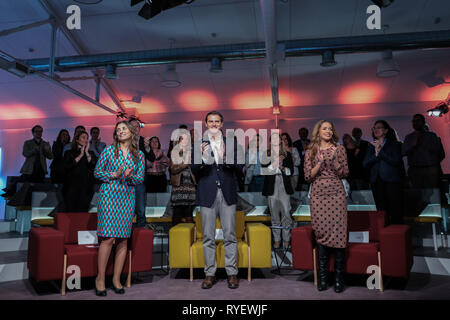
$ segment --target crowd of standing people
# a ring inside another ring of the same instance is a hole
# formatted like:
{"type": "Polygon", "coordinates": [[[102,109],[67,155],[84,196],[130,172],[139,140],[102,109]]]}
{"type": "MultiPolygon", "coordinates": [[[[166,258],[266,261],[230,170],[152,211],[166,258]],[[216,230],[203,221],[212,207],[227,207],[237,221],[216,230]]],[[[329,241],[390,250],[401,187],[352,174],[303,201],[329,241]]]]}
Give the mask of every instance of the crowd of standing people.
{"type": "MultiPolygon", "coordinates": [[[[43,127],[36,124],[32,129],[33,139],[25,141],[23,148],[25,162],[21,170],[23,182],[42,182],[47,172],[46,159],[52,159],[50,176],[52,183],[61,184],[65,211],[70,212],[88,211],[95,183],[100,184],[98,204],[98,235],[101,240],[99,255],[99,272],[96,281],[96,295],[106,295],[104,273],[113,244],[117,245],[113,284],[114,291],[119,294],[124,292],[119,278],[126,252],[126,241],[130,236],[133,217],[136,216],[137,227],[146,227],[145,213],[146,193],[167,191],[167,170],[169,170],[171,187],[170,204],[173,209],[173,226],[182,221],[193,222],[192,213],[195,206],[199,205],[203,225],[205,261],[205,278],[201,288],[208,289],[215,285],[215,218],[220,216],[224,233],[226,268],[229,288],[238,288],[234,221],[238,191],[259,192],[266,196],[272,222],[273,248],[289,247],[292,222],[290,196],[297,190],[309,190],[311,221],[318,247],[319,269],[319,291],[327,288],[329,254],[333,253],[335,260],[335,292],[342,292],[344,288],[343,279],[347,241],[347,193],[343,179],[347,179],[352,190],[371,189],[377,209],[386,211],[388,224],[403,224],[403,193],[406,184],[414,188],[438,188],[442,173],[441,162],[446,156],[440,138],[427,127],[424,116],[416,113],[412,118],[413,131],[401,142],[395,130],[384,120],[377,120],[372,127],[372,142],[363,140],[361,128],[354,128],[351,134],[343,134],[341,144],[334,124],[326,119],[316,122],[310,140],[308,128],[299,128],[299,140],[293,141],[287,132],[271,133],[267,146],[258,134],[251,139],[245,155],[245,164],[239,164],[236,158],[232,163],[226,161],[226,138],[222,136],[223,116],[215,111],[206,114],[205,123],[208,131],[201,141],[202,158],[200,163],[192,162],[194,141],[202,137],[183,125],[179,127],[181,133],[170,145],[169,151],[165,154],[158,136],[140,137],[141,122],[135,118],[116,123],[113,135],[113,143],[108,146],[101,140],[99,127],[90,129],[91,141],[84,126],[76,126],[72,142],[67,129],[61,130],[52,146],[42,139],[43,127]],[[405,170],[403,157],[407,157],[408,175],[405,170]],[[204,158],[209,152],[211,159],[204,158]]],[[[234,156],[240,147],[234,139],[234,156]]]]}

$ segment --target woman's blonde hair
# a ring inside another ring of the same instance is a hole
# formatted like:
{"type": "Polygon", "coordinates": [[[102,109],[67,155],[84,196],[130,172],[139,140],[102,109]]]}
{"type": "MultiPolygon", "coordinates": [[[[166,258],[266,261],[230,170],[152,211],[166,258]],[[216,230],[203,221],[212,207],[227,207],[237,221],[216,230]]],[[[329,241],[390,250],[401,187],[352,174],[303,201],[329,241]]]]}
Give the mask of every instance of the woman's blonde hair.
{"type": "Polygon", "coordinates": [[[323,123],[329,123],[331,126],[333,134],[330,142],[335,146],[337,146],[339,139],[334,125],[331,121],[327,120],[319,120],[315,125],[312,134],[311,141],[307,148],[311,153],[311,158],[314,159],[320,147],[320,129],[323,123]]]}
{"type": "Polygon", "coordinates": [[[116,131],[119,124],[125,124],[128,129],[130,130],[131,134],[131,138],[129,150],[131,153],[133,157],[134,162],[138,164],[139,158],[139,153],[137,135],[133,127],[129,121],[124,120],[117,123],[116,123],[113,134],[113,142],[115,157],[118,158],[119,156],[119,139],[116,131]]]}

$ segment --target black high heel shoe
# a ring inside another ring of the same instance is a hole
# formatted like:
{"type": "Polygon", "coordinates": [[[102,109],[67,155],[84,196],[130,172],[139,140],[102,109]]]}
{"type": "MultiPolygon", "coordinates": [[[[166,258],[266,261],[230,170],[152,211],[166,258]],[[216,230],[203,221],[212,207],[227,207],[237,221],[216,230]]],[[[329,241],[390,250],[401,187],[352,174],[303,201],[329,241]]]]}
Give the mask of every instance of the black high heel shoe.
{"type": "Polygon", "coordinates": [[[98,290],[96,284],[96,279],[95,281],[95,285],[94,283],[95,289],[95,294],[98,296],[107,296],[107,293],[106,289],[102,291],[98,290]]]}
{"type": "Polygon", "coordinates": [[[112,285],[112,288],[115,293],[118,294],[124,294],[125,292],[124,288],[123,287],[121,288],[120,289],[115,287],[113,283],[112,285]]]}

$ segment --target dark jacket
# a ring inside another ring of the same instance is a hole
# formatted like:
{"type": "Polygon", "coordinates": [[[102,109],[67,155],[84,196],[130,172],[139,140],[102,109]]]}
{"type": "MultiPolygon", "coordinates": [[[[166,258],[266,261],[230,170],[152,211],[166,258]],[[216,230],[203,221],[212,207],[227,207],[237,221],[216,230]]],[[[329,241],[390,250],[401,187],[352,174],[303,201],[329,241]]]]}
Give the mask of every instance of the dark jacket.
{"type": "MultiPolygon", "coordinates": [[[[197,179],[196,201],[197,205],[211,208],[215,200],[219,183],[225,200],[228,205],[236,204],[237,200],[237,194],[235,172],[243,169],[243,164],[237,164],[237,144],[234,140],[234,159],[233,163],[229,164],[226,163],[226,148],[223,161],[223,164],[207,164],[203,162],[200,164],[191,163],[191,169],[197,179]]],[[[194,162],[194,150],[192,150],[192,162],[194,162]]],[[[223,139],[226,146],[226,138],[224,137],[223,139]]],[[[212,150],[210,155],[214,158],[212,150]]]]}
{"type": "MultiPolygon", "coordinates": [[[[264,184],[262,194],[265,196],[270,196],[274,194],[274,190],[276,174],[270,175],[264,175],[264,184]]],[[[284,186],[286,193],[290,195],[294,193],[290,179],[291,176],[287,176],[282,170],[282,175],[284,186]]],[[[287,152],[287,156],[283,160],[282,166],[289,169],[292,175],[294,170],[293,161],[291,153],[287,152]]],[[[262,165],[262,167],[267,167],[271,164],[269,162],[268,164],[262,165]]]]}
{"type": "Polygon", "coordinates": [[[393,140],[387,139],[384,146],[381,149],[377,157],[375,154],[375,149],[373,145],[369,144],[363,163],[364,168],[370,170],[370,183],[374,184],[378,176],[380,177],[382,181],[391,182],[402,182],[404,177],[404,167],[402,159],[401,143],[393,140]]]}
{"type": "Polygon", "coordinates": [[[145,149],[144,139],[141,135],[139,138],[139,146],[138,146],[140,151],[142,151],[145,157],[145,159],[150,161],[151,162],[155,161],[155,155],[152,149],[150,147],[150,151],[148,153],[145,149]]]}

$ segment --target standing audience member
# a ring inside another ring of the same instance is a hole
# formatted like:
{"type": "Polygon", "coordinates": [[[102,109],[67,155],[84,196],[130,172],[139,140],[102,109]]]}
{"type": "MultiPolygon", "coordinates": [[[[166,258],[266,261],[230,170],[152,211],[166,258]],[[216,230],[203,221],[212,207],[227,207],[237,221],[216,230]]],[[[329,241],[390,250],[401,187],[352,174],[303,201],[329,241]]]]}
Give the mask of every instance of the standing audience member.
{"type": "Polygon", "coordinates": [[[97,127],[92,127],[90,131],[91,137],[89,148],[90,151],[94,152],[95,156],[99,159],[100,155],[106,146],[106,143],[102,142],[101,143],[100,133],[100,129],[97,127]]]}
{"type": "Polygon", "coordinates": [[[246,163],[245,186],[245,192],[262,192],[264,184],[264,177],[261,173],[261,148],[262,140],[258,133],[251,141],[250,139],[246,154],[246,163]]]}
{"type": "Polygon", "coordinates": [[[305,180],[304,173],[304,165],[305,153],[310,142],[311,141],[307,138],[309,133],[308,129],[303,127],[299,129],[299,135],[300,139],[295,141],[293,145],[297,150],[299,154],[301,159],[299,169],[299,175],[298,182],[296,188],[296,190],[302,190],[302,185],[303,185],[307,184],[305,180]]]}
{"type": "MultiPolygon", "coordinates": [[[[367,153],[368,148],[370,144],[368,141],[362,139],[362,132],[361,128],[355,127],[352,131],[352,136],[354,139],[356,146],[360,151],[360,156],[364,159],[367,153]]],[[[369,181],[369,176],[368,171],[364,170],[363,173],[363,178],[364,180],[368,185],[369,181]]]]}
{"type": "Polygon", "coordinates": [[[216,219],[219,215],[223,231],[225,258],[225,268],[228,278],[227,282],[230,289],[235,289],[239,287],[237,260],[236,216],[237,193],[235,179],[235,171],[242,171],[243,165],[238,164],[236,139],[233,143],[233,150],[227,150],[226,139],[222,134],[221,129],[224,123],[222,115],[216,111],[210,111],[205,118],[205,122],[208,129],[201,146],[202,157],[200,163],[196,163],[195,151],[191,168],[197,178],[196,203],[200,206],[200,210],[203,232],[203,243],[205,266],[205,278],[201,285],[202,289],[210,289],[216,282],[215,275],[217,267],[216,254],[216,219]],[[227,162],[226,152],[233,152],[234,156],[231,163],[227,162]]]}
{"type": "Polygon", "coordinates": [[[100,247],[98,253],[98,273],[95,283],[95,293],[99,296],[106,296],[105,275],[106,267],[114,243],[116,247],[112,285],[114,292],[118,294],[124,294],[125,290],[120,283],[120,279],[127,253],[127,240],[130,238],[135,208],[135,186],[144,183],[145,156],[138,148],[138,138],[136,132],[128,121],[120,121],[115,125],[113,136],[113,144],[106,147],[95,167],[94,176],[103,182],[100,188],[98,203],[98,217],[97,234],[99,238],[100,247]]]}
{"type": "Polygon", "coordinates": [[[37,125],[32,128],[33,139],[28,140],[24,142],[22,154],[26,159],[20,171],[22,175],[22,181],[28,182],[41,183],[44,181],[45,176],[47,173],[47,166],[46,159],[53,159],[53,155],[51,149],[50,144],[42,139],[43,129],[41,125],[37,125]]]}
{"type": "Polygon", "coordinates": [[[264,185],[262,194],[268,197],[268,204],[271,215],[272,231],[274,240],[273,249],[279,249],[282,238],[285,249],[289,248],[291,237],[292,219],[290,213],[290,196],[294,191],[290,178],[294,169],[293,161],[291,153],[285,148],[286,144],[282,140],[278,133],[273,133],[270,138],[270,150],[267,151],[267,155],[270,162],[266,164],[262,165],[262,171],[264,175],[264,185]],[[283,227],[282,231],[278,228],[280,225],[283,227]]]}
{"type": "Polygon", "coordinates": [[[342,140],[347,154],[347,158],[349,170],[348,180],[350,185],[350,190],[359,190],[369,188],[368,183],[365,182],[364,177],[364,173],[363,164],[364,156],[362,151],[357,146],[353,137],[348,134],[344,134],[342,140]]]}
{"type": "MultiPolygon", "coordinates": [[[[144,172],[144,181],[140,184],[135,185],[135,209],[136,221],[137,227],[147,227],[146,220],[145,212],[146,204],[146,185],[147,183],[144,172]]],[[[148,140],[141,136],[140,135],[141,125],[138,119],[133,118],[129,121],[134,131],[137,145],[139,150],[143,153],[146,161],[154,161],[155,157],[151,150],[146,150],[146,145],[148,145],[148,140]]],[[[145,173],[145,167],[144,170],[145,173]]]]}
{"type": "MultiPolygon", "coordinates": [[[[78,133],[82,131],[86,131],[85,127],[81,125],[79,125],[75,128],[74,133],[73,137],[74,136],[78,134],[78,133]]],[[[63,158],[64,156],[64,155],[67,151],[71,149],[71,144],[67,144],[64,146],[63,153],[63,158]]]]}
{"type": "Polygon", "coordinates": [[[435,133],[425,130],[425,117],[420,114],[414,114],[412,121],[414,131],[406,136],[402,148],[402,154],[407,156],[408,162],[408,176],[413,188],[439,188],[439,183],[442,172],[440,164],[445,157],[445,153],[440,139],[435,133]]]}
{"type": "Polygon", "coordinates": [[[53,160],[50,166],[51,172],[50,171],[51,182],[54,184],[63,184],[65,176],[64,160],[63,153],[63,149],[66,144],[70,144],[70,137],[69,132],[65,129],[61,129],[57,137],[56,141],[53,142],[52,148],[53,160]]]}
{"type": "Polygon", "coordinates": [[[160,141],[157,136],[152,136],[149,141],[149,145],[151,150],[155,156],[154,161],[147,160],[147,193],[163,193],[167,191],[167,184],[166,169],[169,165],[169,160],[164,151],[161,147],[160,141]]]}
{"type": "Polygon", "coordinates": [[[196,193],[196,181],[190,167],[191,159],[191,142],[189,136],[186,134],[182,134],[177,142],[175,143],[170,160],[170,169],[172,190],[171,193],[171,204],[173,207],[172,226],[179,224],[184,217],[186,223],[192,223],[193,219],[192,215],[195,207],[196,193]]]}
{"type": "Polygon", "coordinates": [[[88,133],[84,131],[79,131],[72,141],[71,149],[64,154],[64,165],[66,172],[63,187],[63,195],[66,212],[88,212],[89,207],[93,194],[93,185],[94,181],[93,173],[97,160],[94,152],[89,150],[89,146],[88,133]]]}
{"type": "Polygon", "coordinates": [[[349,173],[345,148],[338,145],[338,137],[334,126],[330,121],[320,120],[315,126],[312,135],[312,139],[305,156],[305,180],[311,182],[310,197],[310,203],[311,221],[317,244],[319,260],[319,276],[318,291],[327,290],[328,283],[329,257],[330,251],[334,251],[335,271],[335,283],[334,290],[338,293],[344,291],[345,250],[347,243],[347,205],[345,189],[341,179],[346,177],[349,173]]]}
{"type": "Polygon", "coordinates": [[[368,169],[370,173],[370,182],[377,210],[381,210],[386,211],[388,223],[393,224],[403,224],[403,185],[404,173],[401,149],[401,145],[397,140],[394,130],[390,126],[385,120],[379,120],[375,122],[373,129],[373,136],[374,142],[368,146],[368,150],[363,163],[364,167],[368,169]]]}
{"type": "Polygon", "coordinates": [[[288,133],[282,133],[281,136],[284,147],[291,155],[292,157],[294,168],[293,172],[291,172],[291,174],[290,178],[293,190],[295,190],[296,187],[298,183],[299,175],[299,167],[301,163],[301,158],[297,148],[293,147],[292,139],[288,133]]]}

